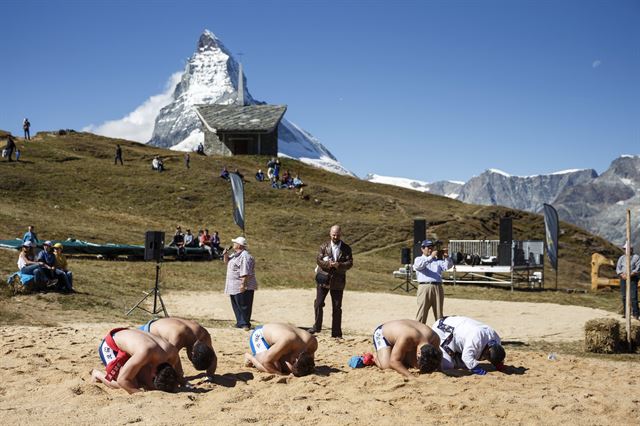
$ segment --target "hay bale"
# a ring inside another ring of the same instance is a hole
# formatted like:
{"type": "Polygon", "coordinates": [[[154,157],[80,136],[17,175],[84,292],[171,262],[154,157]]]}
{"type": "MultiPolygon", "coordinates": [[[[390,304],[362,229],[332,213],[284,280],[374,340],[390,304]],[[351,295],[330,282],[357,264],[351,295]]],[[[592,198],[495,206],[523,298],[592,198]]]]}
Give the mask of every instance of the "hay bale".
{"type": "Polygon", "coordinates": [[[614,319],[594,319],[589,321],[585,325],[585,350],[589,352],[610,354],[616,352],[620,341],[620,323],[614,319]]]}

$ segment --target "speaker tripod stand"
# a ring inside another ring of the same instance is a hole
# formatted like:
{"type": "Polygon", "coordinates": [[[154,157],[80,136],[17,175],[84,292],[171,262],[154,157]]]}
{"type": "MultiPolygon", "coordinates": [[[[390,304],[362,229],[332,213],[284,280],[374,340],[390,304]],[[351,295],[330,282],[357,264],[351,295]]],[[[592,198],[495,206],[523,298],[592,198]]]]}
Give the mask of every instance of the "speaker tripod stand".
{"type": "Polygon", "coordinates": [[[416,285],[412,283],[412,269],[411,265],[407,264],[405,266],[405,281],[395,287],[392,291],[394,291],[400,288],[401,289],[408,293],[409,292],[413,289],[417,289],[416,285]]]}
{"type": "Polygon", "coordinates": [[[161,296],[159,285],[159,274],[161,265],[160,261],[157,261],[156,266],[155,283],[154,287],[147,292],[144,297],[137,302],[126,314],[127,316],[131,314],[136,308],[140,309],[156,317],[158,313],[163,312],[165,317],[170,317],[167,311],[161,296]],[[153,310],[151,311],[141,306],[144,301],[153,295],[153,310]]]}

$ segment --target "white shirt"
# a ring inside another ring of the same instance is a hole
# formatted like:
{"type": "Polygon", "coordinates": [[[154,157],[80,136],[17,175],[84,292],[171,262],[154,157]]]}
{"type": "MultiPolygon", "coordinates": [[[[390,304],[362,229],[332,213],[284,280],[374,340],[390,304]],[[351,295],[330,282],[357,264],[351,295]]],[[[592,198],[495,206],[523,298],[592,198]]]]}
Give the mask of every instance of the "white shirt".
{"type": "MultiPolygon", "coordinates": [[[[457,354],[461,354],[461,359],[465,366],[470,370],[476,367],[484,349],[491,340],[495,340],[497,344],[501,344],[500,338],[495,330],[488,326],[468,317],[456,316],[444,317],[443,324],[454,328],[452,341],[447,345],[457,354]]],[[[439,321],[434,324],[434,328],[438,327],[439,321]]]]}
{"type": "Polygon", "coordinates": [[[331,244],[331,248],[333,257],[333,261],[337,261],[340,254],[341,241],[336,244],[332,241],[331,244]]]}
{"type": "Polygon", "coordinates": [[[423,255],[415,258],[413,268],[416,272],[416,278],[419,283],[436,282],[442,282],[442,273],[453,266],[453,262],[450,257],[440,260],[432,256],[423,255]]]}
{"type": "Polygon", "coordinates": [[[255,275],[255,260],[245,249],[239,253],[235,253],[231,256],[227,265],[227,271],[224,294],[234,295],[240,293],[240,288],[243,281],[243,277],[247,276],[246,290],[257,290],[257,283],[255,275]]]}
{"type": "Polygon", "coordinates": [[[23,267],[27,266],[26,259],[26,255],[25,255],[22,253],[20,253],[19,258],[17,262],[18,268],[20,271],[23,267]]]}
{"type": "MultiPolygon", "coordinates": [[[[632,254],[630,262],[631,267],[630,270],[631,274],[640,272],[640,256],[637,254],[632,254]]],[[[616,268],[616,272],[618,275],[622,274],[626,274],[626,255],[622,255],[618,260],[616,268]]]]}

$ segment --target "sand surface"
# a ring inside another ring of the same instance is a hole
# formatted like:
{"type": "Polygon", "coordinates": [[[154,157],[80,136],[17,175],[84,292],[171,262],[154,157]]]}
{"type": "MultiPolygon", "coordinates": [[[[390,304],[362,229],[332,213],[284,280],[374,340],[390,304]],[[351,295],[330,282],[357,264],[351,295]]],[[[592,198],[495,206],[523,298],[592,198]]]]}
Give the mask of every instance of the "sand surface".
{"type": "MultiPolygon", "coordinates": [[[[316,374],[302,378],[282,377],[259,372],[243,366],[242,355],[248,348],[248,333],[238,329],[209,327],[219,359],[218,372],[213,383],[204,382],[182,354],[185,373],[195,387],[194,391],[171,394],[148,392],[132,395],[90,383],[89,370],[101,366],[96,349],[101,339],[111,327],[124,324],[68,323],[53,327],[0,326],[0,424],[195,424],[424,424],[638,424],[640,420],[639,362],[615,361],[559,355],[557,361],[550,361],[545,353],[524,351],[507,347],[507,364],[511,366],[510,375],[491,371],[487,376],[430,374],[407,381],[394,371],[380,371],[373,367],[353,370],[346,365],[350,356],[372,350],[370,339],[371,330],[379,323],[389,319],[412,317],[415,309],[415,297],[384,294],[346,293],[344,303],[345,340],[330,339],[326,330],[320,334],[316,374]]],[[[611,315],[594,309],[546,304],[473,301],[448,299],[445,303],[445,313],[471,316],[492,324],[505,340],[525,342],[543,339],[557,341],[582,340],[584,320],[611,315]]],[[[268,321],[285,321],[304,326],[311,325],[313,294],[308,290],[270,290],[256,293],[254,317],[256,323],[268,321]]],[[[233,318],[227,296],[203,292],[164,295],[170,314],[204,319],[229,320],[233,318]]],[[[330,307],[325,318],[330,321],[330,307]]]]}

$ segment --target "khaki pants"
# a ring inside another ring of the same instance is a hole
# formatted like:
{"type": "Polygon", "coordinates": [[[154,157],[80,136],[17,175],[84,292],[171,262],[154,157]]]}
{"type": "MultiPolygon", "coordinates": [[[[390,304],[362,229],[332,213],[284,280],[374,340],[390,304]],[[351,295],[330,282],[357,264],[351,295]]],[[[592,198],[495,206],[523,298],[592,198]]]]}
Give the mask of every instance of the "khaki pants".
{"type": "Polygon", "coordinates": [[[426,324],[429,311],[432,307],[434,315],[436,321],[443,317],[444,291],[442,284],[419,284],[417,291],[417,304],[418,308],[416,316],[416,320],[425,324],[426,324]]]}

